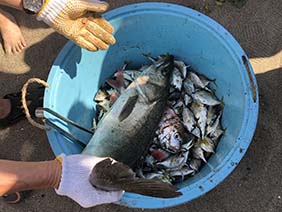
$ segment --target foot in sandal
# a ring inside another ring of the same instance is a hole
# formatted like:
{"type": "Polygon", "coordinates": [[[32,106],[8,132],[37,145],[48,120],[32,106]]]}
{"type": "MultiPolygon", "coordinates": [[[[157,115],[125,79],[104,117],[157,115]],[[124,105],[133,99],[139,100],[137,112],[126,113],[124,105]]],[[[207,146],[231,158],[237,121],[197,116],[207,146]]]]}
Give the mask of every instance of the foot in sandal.
{"type": "MultiPolygon", "coordinates": [[[[2,129],[10,126],[25,118],[25,114],[23,109],[22,106],[21,97],[22,93],[20,92],[16,92],[18,93],[13,93],[5,95],[1,100],[0,98],[0,129],[2,129]]],[[[36,108],[44,106],[43,105],[43,104],[44,87],[40,87],[38,88],[34,88],[29,90],[26,97],[27,101],[28,108],[30,112],[32,117],[35,117],[35,112],[36,108]]]]}
{"type": "Polygon", "coordinates": [[[15,192],[15,193],[8,194],[3,196],[2,198],[5,203],[11,204],[15,204],[20,202],[21,198],[21,194],[19,192],[15,192]]]}

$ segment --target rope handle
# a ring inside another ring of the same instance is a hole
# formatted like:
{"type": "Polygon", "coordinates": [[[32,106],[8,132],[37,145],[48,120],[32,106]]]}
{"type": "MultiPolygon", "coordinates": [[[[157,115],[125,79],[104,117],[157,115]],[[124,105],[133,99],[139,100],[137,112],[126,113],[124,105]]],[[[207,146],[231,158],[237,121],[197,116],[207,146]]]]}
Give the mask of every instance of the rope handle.
{"type": "Polygon", "coordinates": [[[48,83],[43,80],[42,80],[38,78],[30,78],[23,86],[21,92],[22,90],[22,103],[26,116],[27,119],[29,123],[33,126],[43,130],[47,130],[48,128],[42,124],[37,123],[37,122],[32,119],[28,108],[26,99],[27,89],[29,85],[29,84],[33,83],[37,83],[43,85],[43,86],[48,88],[50,87],[48,83]]]}

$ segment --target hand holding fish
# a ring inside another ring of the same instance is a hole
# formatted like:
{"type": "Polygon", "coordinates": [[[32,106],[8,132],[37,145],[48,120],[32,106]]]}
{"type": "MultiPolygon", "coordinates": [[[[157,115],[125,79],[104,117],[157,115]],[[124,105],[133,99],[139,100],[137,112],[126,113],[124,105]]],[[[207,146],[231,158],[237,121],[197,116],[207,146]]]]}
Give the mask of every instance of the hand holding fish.
{"type": "Polygon", "coordinates": [[[115,39],[112,35],[113,31],[113,27],[104,19],[97,15],[107,10],[108,6],[106,2],[95,0],[50,0],[46,1],[37,14],[37,20],[43,21],[54,29],[59,33],[63,35],[67,38],[73,41],[82,47],[87,49],[91,51],[96,51],[100,49],[104,50],[108,48],[108,46],[115,43],[115,39]]]}
{"type": "Polygon", "coordinates": [[[67,196],[75,201],[81,205],[82,207],[87,208],[106,203],[110,203],[118,201],[123,195],[123,191],[119,190],[107,192],[96,188],[91,185],[89,178],[93,168],[100,162],[106,159],[87,155],[74,155],[66,156],[62,154],[58,157],[62,164],[62,172],[61,181],[58,188],[55,192],[60,195],[67,196]]]}
{"type": "Polygon", "coordinates": [[[7,196],[16,192],[30,190],[49,188],[54,188],[57,194],[69,197],[70,198],[82,206],[86,208],[101,204],[114,202],[119,200],[123,194],[123,191],[119,190],[109,192],[103,191],[92,186],[89,180],[93,167],[108,158],[100,158],[87,155],[82,155],[76,154],[67,156],[62,154],[54,160],[37,162],[28,162],[5,160],[0,160],[0,196],[7,196]]]}

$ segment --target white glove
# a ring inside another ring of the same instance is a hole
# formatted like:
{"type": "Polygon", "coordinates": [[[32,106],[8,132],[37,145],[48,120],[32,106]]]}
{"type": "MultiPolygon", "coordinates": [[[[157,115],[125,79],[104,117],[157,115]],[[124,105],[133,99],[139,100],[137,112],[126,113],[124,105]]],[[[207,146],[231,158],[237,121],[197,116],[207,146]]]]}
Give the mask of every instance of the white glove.
{"type": "Polygon", "coordinates": [[[93,187],[89,181],[89,178],[93,168],[96,164],[106,158],[101,158],[92,156],[79,154],[67,156],[62,154],[56,159],[62,163],[62,174],[60,183],[58,189],[54,189],[58,195],[66,196],[72,199],[82,206],[82,207],[87,208],[106,203],[111,203],[120,200],[123,194],[123,191],[115,191],[109,192],[97,189],[98,188],[93,187]]]}
{"type": "Polygon", "coordinates": [[[115,39],[112,35],[113,31],[113,27],[104,19],[102,17],[98,17],[97,15],[107,10],[108,6],[106,2],[95,0],[45,0],[44,4],[40,10],[37,14],[37,20],[43,21],[54,29],[59,33],[72,40],[82,47],[87,49],[91,51],[96,51],[100,49],[104,50],[108,48],[108,46],[115,43],[115,39]]]}

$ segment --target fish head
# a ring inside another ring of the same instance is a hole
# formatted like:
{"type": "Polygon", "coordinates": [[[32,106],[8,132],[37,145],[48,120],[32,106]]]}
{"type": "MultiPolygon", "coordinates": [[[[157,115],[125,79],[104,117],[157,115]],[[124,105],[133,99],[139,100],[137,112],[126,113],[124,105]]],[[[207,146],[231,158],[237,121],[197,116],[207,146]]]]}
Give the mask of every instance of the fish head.
{"type": "Polygon", "coordinates": [[[169,87],[169,82],[170,76],[174,67],[174,60],[172,55],[167,55],[160,57],[157,61],[143,70],[141,74],[129,87],[129,89],[134,88],[132,89],[136,89],[138,94],[143,97],[146,101],[146,103],[150,103],[161,100],[166,100],[167,97],[169,92],[168,93],[169,87]]]}

